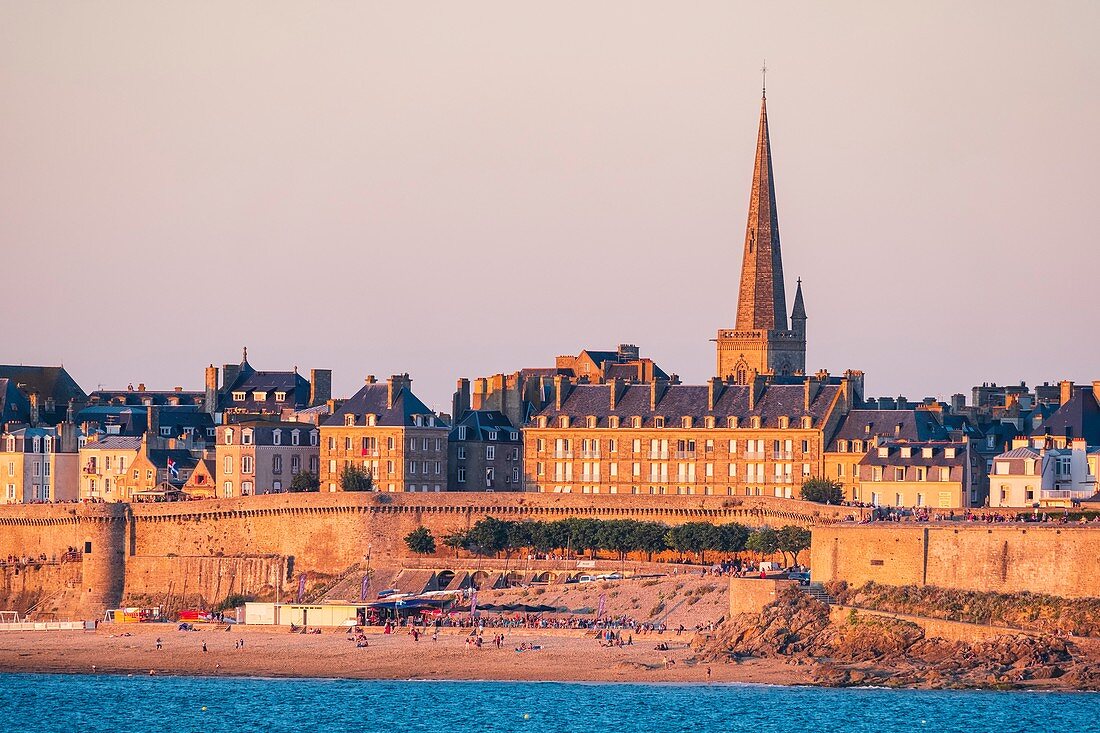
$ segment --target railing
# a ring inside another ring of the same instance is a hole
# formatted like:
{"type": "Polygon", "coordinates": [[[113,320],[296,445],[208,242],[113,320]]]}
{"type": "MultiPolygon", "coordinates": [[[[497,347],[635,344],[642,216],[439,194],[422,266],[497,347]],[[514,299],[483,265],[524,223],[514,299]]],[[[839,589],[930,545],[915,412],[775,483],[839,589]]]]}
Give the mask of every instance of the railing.
{"type": "Polygon", "coordinates": [[[600,451],[586,450],[588,451],[582,451],[582,458],[589,459],[600,459],[601,455],[600,451]]]}
{"type": "Polygon", "coordinates": [[[669,456],[669,452],[667,450],[663,451],[649,451],[646,455],[646,457],[652,460],[668,460],[669,456]]]}
{"type": "Polygon", "coordinates": [[[773,451],[773,458],[777,460],[792,460],[793,455],[792,451],[773,451]]]}
{"type": "Polygon", "coordinates": [[[1040,499],[1086,499],[1093,497],[1093,492],[1089,490],[1080,491],[1076,490],[1041,490],[1040,495],[1040,499]]]}
{"type": "Polygon", "coordinates": [[[573,458],[573,451],[558,450],[554,450],[554,458],[560,458],[569,459],[573,458]]]}
{"type": "Polygon", "coordinates": [[[696,451],[676,451],[675,456],[676,459],[696,459],[696,451]]]}
{"type": "Polygon", "coordinates": [[[763,460],[765,457],[765,453],[760,451],[747,451],[742,454],[742,457],[746,460],[763,460]]]}

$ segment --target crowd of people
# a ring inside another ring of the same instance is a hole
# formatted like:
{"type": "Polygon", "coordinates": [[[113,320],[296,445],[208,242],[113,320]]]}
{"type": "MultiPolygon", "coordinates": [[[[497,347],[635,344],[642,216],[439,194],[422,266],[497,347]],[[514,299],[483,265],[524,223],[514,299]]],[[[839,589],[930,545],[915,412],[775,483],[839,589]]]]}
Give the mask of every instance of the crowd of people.
{"type": "Polygon", "coordinates": [[[915,523],[942,522],[963,522],[995,524],[1000,523],[1042,523],[1081,524],[1100,523],[1100,514],[1094,515],[1091,519],[1083,515],[1074,520],[1071,516],[1069,509],[1064,508],[1057,512],[1040,512],[1037,508],[1030,511],[1009,513],[969,509],[934,511],[926,507],[906,508],[902,507],[867,506],[871,511],[863,516],[848,515],[847,520],[864,524],[880,522],[915,523]]]}

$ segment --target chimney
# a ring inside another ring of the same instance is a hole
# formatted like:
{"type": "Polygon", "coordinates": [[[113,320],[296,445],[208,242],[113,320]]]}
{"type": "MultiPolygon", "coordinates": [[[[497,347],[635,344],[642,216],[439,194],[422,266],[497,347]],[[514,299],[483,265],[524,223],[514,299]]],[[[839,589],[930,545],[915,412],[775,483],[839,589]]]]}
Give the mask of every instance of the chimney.
{"type": "Polygon", "coordinates": [[[153,439],[157,438],[160,433],[159,407],[154,405],[147,406],[147,434],[151,435],[153,439]]]}
{"type": "Polygon", "coordinates": [[[392,409],[397,398],[400,394],[402,389],[411,389],[411,380],[408,373],[397,375],[392,375],[387,381],[387,409],[392,409]]]}
{"type": "Polygon", "coordinates": [[[613,411],[617,409],[617,403],[620,391],[620,381],[614,377],[607,380],[607,384],[609,389],[609,410],[613,411]]]}
{"type": "Polygon", "coordinates": [[[620,363],[624,363],[632,361],[636,361],[640,359],[640,350],[638,346],[631,344],[618,344],[617,359],[620,363]]]}
{"type": "Polygon", "coordinates": [[[377,381],[375,375],[367,375],[365,379],[365,384],[375,384],[377,381]]]}
{"type": "Polygon", "coordinates": [[[804,380],[804,411],[809,414],[810,407],[820,390],[820,382],[813,377],[806,377],[804,380]]]}
{"type": "Polygon", "coordinates": [[[1068,380],[1064,380],[1059,383],[1060,393],[1060,405],[1064,405],[1072,399],[1074,383],[1068,380]]]}
{"type": "Polygon", "coordinates": [[[146,387],[144,383],[139,383],[137,390],[139,392],[144,392],[146,391],[146,387]]]}
{"type": "Polygon", "coordinates": [[[311,369],[310,374],[310,394],[309,405],[311,407],[323,404],[331,398],[332,369],[311,369]]]}
{"type": "Polygon", "coordinates": [[[762,398],[767,386],[767,377],[754,373],[753,377],[749,385],[749,410],[755,410],[757,405],[758,400],[762,398]]]}
{"type": "Polygon", "coordinates": [[[713,412],[716,404],[719,400],[723,391],[724,383],[722,379],[717,377],[711,377],[708,382],[708,411],[713,412]]]}
{"type": "Polygon", "coordinates": [[[951,412],[956,413],[961,412],[966,406],[966,395],[961,393],[952,394],[951,401],[951,412]]]}
{"type": "Polygon", "coordinates": [[[560,375],[553,376],[553,389],[555,404],[555,409],[560,411],[568,395],[571,385],[567,377],[560,375]]]}
{"type": "Polygon", "coordinates": [[[488,391],[488,379],[482,377],[474,380],[471,401],[471,405],[472,409],[477,410],[487,409],[485,407],[488,391]]]}
{"type": "Polygon", "coordinates": [[[650,384],[650,409],[655,411],[657,406],[660,402],[668,388],[668,381],[663,379],[654,379],[650,384]]]}
{"type": "Polygon", "coordinates": [[[37,392],[33,392],[29,394],[30,408],[29,423],[33,427],[38,425],[40,418],[40,409],[39,396],[37,392]]]}
{"type": "Polygon", "coordinates": [[[471,408],[470,380],[464,378],[457,379],[456,390],[453,396],[452,407],[453,420],[456,422],[462,418],[471,408]]]}
{"type": "Polygon", "coordinates": [[[240,373],[240,365],[236,364],[225,364],[222,368],[222,387],[227,390],[231,388],[238,377],[240,373]]]}
{"type": "Polygon", "coordinates": [[[907,399],[905,396],[899,395],[896,400],[897,408],[895,409],[902,410],[909,410],[909,404],[907,399]]]}
{"type": "Polygon", "coordinates": [[[1092,381],[1092,394],[1095,402],[1100,406],[1100,381],[1092,381]]]}

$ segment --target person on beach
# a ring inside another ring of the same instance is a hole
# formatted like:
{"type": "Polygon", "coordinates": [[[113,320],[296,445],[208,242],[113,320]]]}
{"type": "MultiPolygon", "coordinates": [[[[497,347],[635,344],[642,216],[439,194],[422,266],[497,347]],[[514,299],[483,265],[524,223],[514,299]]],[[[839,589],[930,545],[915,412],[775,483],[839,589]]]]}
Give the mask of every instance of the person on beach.
{"type": "Polygon", "coordinates": [[[208,651],[206,642],[205,639],[202,643],[202,652],[205,653],[208,651]]]}
{"type": "Polygon", "coordinates": [[[162,650],[162,640],[159,636],[155,642],[157,651],[158,650],[162,650]]]}

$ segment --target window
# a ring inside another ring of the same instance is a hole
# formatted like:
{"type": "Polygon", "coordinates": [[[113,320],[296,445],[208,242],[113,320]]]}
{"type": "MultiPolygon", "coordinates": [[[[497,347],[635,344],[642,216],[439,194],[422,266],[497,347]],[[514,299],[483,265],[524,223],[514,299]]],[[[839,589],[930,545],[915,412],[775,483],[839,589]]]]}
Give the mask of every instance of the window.
{"type": "Polygon", "coordinates": [[[166,437],[171,436],[172,430],[170,426],[161,426],[160,429],[160,435],[166,437]]]}
{"type": "Polygon", "coordinates": [[[244,481],[246,482],[242,482],[241,496],[248,496],[253,494],[253,483],[249,481],[244,481]]]}
{"type": "Polygon", "coordinates": [[[654,428],[665,428],[665,421],[664,417],[654,417],[654,428]]]}
{"type": "Polygon", "coordinates": [[[318,473],[319,469],[319,457],[315,455],[310,457],[309,462],[309,468],[310,472],[314,473],[318,473]]]}
{"type": "Polygon", "coordinates": [[[317,446],[318,444],[319,436],[317,431],[311,431],[310,436],[310,446],[317,446]]]}
{"type": "Polygon", "coordinates": [[[487,460],[491,460],[495,459],[495,446],[486,446],[486,454],[485,456],[487,460]]]}
{"type": "Polygon", "coordinates": [[[465,441],[467,438],[467,430],[466,426],[459,426],[457,429],[457,440],[461,441],[465,441]]]}
{"type": "Polygon", "coordinates": [[[291,471],[294,475],[301,471],[301,460],[299,455],[296,454],[291,456],[291,471]]]}
{"type": "Polygon", "coordinates": [[[246,392],[233,392],[233,401],[238,402],[242,402],[246,400],[246,392]]]}
{"type": "Polygon", "coordinates": [[[300,431],[296,429],[291,431],[291,446],[298,446],[300,443],[300,431]]]}
{"type": "Polygon", "coordinates": [[[233,472],[233,457],[229,455],[224,457],[223,464],[223,472],[228,475],[231,475],[233,472]]]}
{"type": "Polygon", "coordinates": [[[466,483],[466,468],[458,468],[457,473],[457,479],[458,483],[466,483]]]}
{"type": "Polygon", "coordinates": [[[940,481],[950,481],[950,475],[951,469],[948,467],[941,467],[940,472],[940,481]]]}
{"type": "Polygon", "coordinates": [[[231,481],[226,481],[223,486],[223,497],[227,498],[233,496],[233,485],[231,481]]]}
{"type": "Polygon", "coordinates": [[[282,470],[282,455],[278,454],[275,454],[272,459],[272,472],[275,474],[281,474],[282,470]]]}
{"type": "Polygon", "coordinates": [[[253,391],[253,398],[257,401],[267,401],[267,393],[264,391],[253,391]]]}
{"type": "Polygon", "coordinates": [[[242,430],[242,445],[251,445],[253,442],[253,430],[242,430]]]}
{"type": "Polygon", "coordinates": [[[905,469],[902,467],[895,467],[894,472],[894,481],[905,481],[905,469]]]}
{"type": "Polygon", "coordinates": [[[344,425],[347,427],[351,427],[355,426],[355,417],[353,413],[345,415],[344,425]]]}
{"type": "Polygon", "coordinates": [[[457,452],[456,456],[458,460],[466,460],[466,449],[464,446],[460,446],[457,448],[457,452]]]}
{"type": "MultiPolygon", "coordinates": [[[[241,457],[241,472],[244,474],[253,474],[253,457],[247,455],[241,457]]],[[[243,493],[243,486],[242,491],[243,493]]]]}
{"type": "Polygon", "coordinates": [[[272,437],[273,445],[282,445],[282,431],[278,429],[273,431],[272,437]]]}
{"type": "Polygon", "coordinates": [[[336,440],[334,436],[329,436],[327,440],[327,446],[329,451],[335,451],[336,447],[336,440]]]}
{"type": "Polygon", "coordinates": [[[512,483],[519,483],[520,479],[520,469],[517,467],[513,467],[512,472],[512,483]]]}
{"type": "Polygon", "coordinates": [[[328,470],[330,474],[335,474],[337,471],[337,461],[334,459],[329,459],[329,466],[328,470]]]}
{"type": "Polygon", "coordinates": [[[511,453],[511,461],[519,461],[519,447],[513,447],[511,453]]]}
{"type": "Polygon", "coordinates": [[[1009,475],[1010,471],[1010,463],[1007,461],[995,461],[995,475],[1009,475]]]}
{"type": "Polygon", "coordinates": [[[495,478],[495,469],[491,467],[487,467],[485,470],[485,482],[487,487],[491,487],[495,478]]]}
{"type": "Polygon", "coordinates": [[[345,452],[350,452],[352,449],[352,438],[349,436],[345,436],[344,443],[344,448],[345,452]]]}

